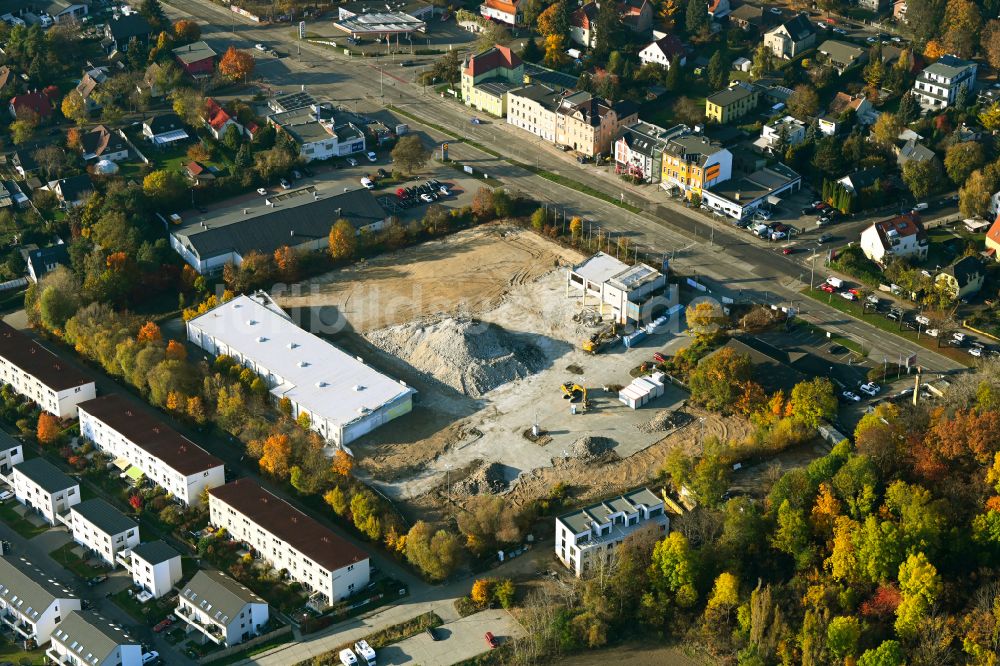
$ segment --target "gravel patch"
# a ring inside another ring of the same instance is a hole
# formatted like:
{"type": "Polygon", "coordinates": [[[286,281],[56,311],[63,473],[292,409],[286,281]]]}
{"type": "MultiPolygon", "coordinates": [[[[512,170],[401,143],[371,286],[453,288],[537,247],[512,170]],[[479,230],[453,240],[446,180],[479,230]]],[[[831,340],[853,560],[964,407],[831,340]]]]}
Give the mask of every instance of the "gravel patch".
{"type": "Polygon", "coordinates": [[[498,493],[505,491],[508,487],[508,483],[505,477],[504,466],[494,462],[484,462],[469,475],[469,476],[454,485],[453,489],[456,494],[476,495],[498,493]]]}
{"type": "Polygon", "coordinates": [[[639,431],[644,433],[665,432],[681,426],[687,423],[691,418],[687,413],[678,411],[666,410],[660,410],[647,422],[635,426],[639,431]]]}
{"type": "Polygon", "coordinates": [[[393,326],[370,332],[366,337],[375,346],[468,396],[478,398],[506,383],[529,376],[545,367],[545,357],[538,347],[494,324],[467,318],[449,317],[431,322],[414,322],[393,326]]]}
{"type": "Polygon", "coordinates": [[[599,457],[609,451],[613,450],[617,443],[612,439],[600,436],[584,436],[576,441],[572,446],[572,452],[575,457],[582,459],[590,459],[599,457]]]}

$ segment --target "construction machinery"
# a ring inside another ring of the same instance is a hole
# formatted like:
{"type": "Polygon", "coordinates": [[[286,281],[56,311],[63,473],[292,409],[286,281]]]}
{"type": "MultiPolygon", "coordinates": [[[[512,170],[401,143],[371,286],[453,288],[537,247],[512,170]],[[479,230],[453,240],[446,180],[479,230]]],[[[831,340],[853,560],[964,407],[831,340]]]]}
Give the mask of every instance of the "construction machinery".
{"type": "Polygon", "coordinates": [[[599,353],[602,348],[618,340],[620,337],[617,323],[610,323],[592,335],[581,346],[584,351],[593,354],[599,353]]]}
{"type": "Polygon", "coordinates": [[[568,399],[573,403],[582,403],[586,404],[586,400],[587,392],[586,388],[572,382],[568,382],[561,385],[561,388],[564,394],[564,399],[568,399]]]}

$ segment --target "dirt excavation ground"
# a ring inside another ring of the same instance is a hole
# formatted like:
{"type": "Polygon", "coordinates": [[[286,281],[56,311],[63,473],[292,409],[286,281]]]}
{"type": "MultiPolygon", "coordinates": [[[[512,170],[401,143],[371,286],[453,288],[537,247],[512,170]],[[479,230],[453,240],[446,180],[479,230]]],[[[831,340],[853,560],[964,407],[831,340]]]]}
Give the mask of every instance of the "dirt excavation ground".
{"type": "Polygon", "coordinates": [[[596,311],[595,303],[584,304],[579,293],[567,292],[565,266],[580,262],[584,256],[517,227],[495,224],[460,233],[313,280],[298,293],[279,299],[282,306],[319,309],[326,324],[341,316],[344,324],[330,340],[418,390],[413,412],[350,444],[363,478],[416,513],[430,518],[447,502],[482,493],[503,493],[517,506],[546,495],[557,482],[570,485],[574,499],[584,501],[632,488],[655,476],[667,452],[676,445],[696,449],[703,437],[740,438],[746,435],[746,425],[684,405],[686,394],[672,385],[650,405],[634,411],[618,402],[616,386],[630,383],[629,370],[650,359],[656,350],[672,353],[690,341],[681,331],[653,336],[631,350],[621,345],[593,356],[582,351],[579,344],[596,330],[592,317],[579,317],[582,310],[596,311]],[[591,404],[586,413],[573,413],[559,386],[571,381],[586,387],[591,404]],[[535,422],[542,434],[530,437],[535,422]]]}

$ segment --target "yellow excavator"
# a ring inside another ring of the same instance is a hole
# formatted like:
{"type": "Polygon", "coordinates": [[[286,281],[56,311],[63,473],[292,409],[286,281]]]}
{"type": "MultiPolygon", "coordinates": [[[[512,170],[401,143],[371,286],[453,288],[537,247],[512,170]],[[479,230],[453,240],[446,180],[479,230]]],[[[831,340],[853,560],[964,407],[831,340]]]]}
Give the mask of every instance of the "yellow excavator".
{"type": "Polygon", "coordinates": [[[580,346],[584,351],[593,354],[597,353],[606,345],[618,339],[617,323],[613,322],[595,333],[580,346]]]}
{"type": "Polygon", "coordinates": [[[561,388],[564,394],[563,398],[575,403],[580,402],[586,403],[587,392],[586,388],[570,381],[561,385],[561,388]]]}

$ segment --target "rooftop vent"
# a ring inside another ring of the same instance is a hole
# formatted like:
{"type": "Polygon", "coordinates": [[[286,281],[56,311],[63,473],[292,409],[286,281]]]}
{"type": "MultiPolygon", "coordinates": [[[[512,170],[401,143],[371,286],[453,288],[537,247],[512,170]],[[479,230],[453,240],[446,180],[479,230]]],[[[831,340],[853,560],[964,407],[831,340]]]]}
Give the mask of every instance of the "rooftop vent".
{"type": "Polygon", "coordinates": [[[305,361],[299,361],[297,365],[299,366],[297,367],[303,368],[308,367],[309,363],[305,361]]]}
{"type": "Polygon", "coordinates": [[[247,326],[252,326],[256,324],[258,322],[254,321],[256,320],[251,319],[247,320],[247,326]]]}
{"type": "Polygon", "coordinates": [[[267,339],[267,338],[263,336],[258,336],[257,339],[256,339],[258,343],[262,343],[268,340],[267,339]]]}
{"type": "Polygon", "coordinates": [[[298,347],[299,346],[298,344],[293,342],[289,342],[287,345],[288,349],[294,349],[298,347]]]}
{"type": "Polygon", "coordinates": [[[316,387],[319,388],[323,388],[327,386],[327,382],[323,381],[320,381],[316,382],[316,387]]]}
{"type": "Polygon", "coordinates": [[[365,387],[361,385],[355,385],[351,388],[356,392],[359,392],[365,389],[365,387]]]}

